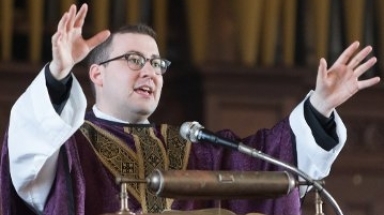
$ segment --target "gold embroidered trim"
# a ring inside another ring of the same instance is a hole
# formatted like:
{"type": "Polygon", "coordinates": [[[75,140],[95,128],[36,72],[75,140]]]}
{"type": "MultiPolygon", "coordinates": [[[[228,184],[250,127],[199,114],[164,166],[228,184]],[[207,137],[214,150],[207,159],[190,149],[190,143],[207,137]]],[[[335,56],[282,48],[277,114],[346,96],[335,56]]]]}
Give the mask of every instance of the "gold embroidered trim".
{"type": "MultiPolygon", "coordinates": [[[[124,141],[111,134],[111,133],[97,126],[92,123],[86,121],[80,129],[89,142],[96,154],[99,159],[108,170],[113,174],[115,178],[123,176],[132,177],[130,178],[140,179],[139,172],[140,168],[139,167],[137,154],[124,143],[124,141]]],[[[127,187],[128,191],[136,200],[140,202],[140,198],[139,185],[136,183],[130,183],[127,187]]]]}
{"type": "MultiPolygon", "coordinates": [[[[129,148],[123,141],[106,130],[99,127],[88,121],[87,120],[81,128],[82,132],[88,140],[100,160],[103,164],[115,177],[128,176],[137,179],[142,179],[149,175],[156,168],[164,170],[173,169],[180,169],[185,170],[187,166],[188,162],[191,143],[181,138],[178,132],[178,127],[165,125],[161,125],[160,130],[160,140],[157,136],[153,127],[124,127],[124,132],[131,135],[135,144],[136,152],[129,148]]],[[[141,184],[133,183],[128,185],[128,190],[135,199],[141,203],[143,213],[154,213],[161,212],[165,209],[170,209],[173,200],[169,199],[160,198],[150,191],[146,189],[146,184],[141,184]]]]}
{"type": "MultiPolygon", "coordinates": [[[[186,170],[186,169],[188,162],[191,146],[191,142],[187,141],[180,136],[179,133],[179,127],[162,124],[160,129],[162,136],[168,141],[165,141],[167,149],[169,160],[170,160],[169,169],[178,170],[186,170]],[[185,153],[180,153],[180,152],[184,152],[185,153]]],[[[166,209],[170,211],[174,199],[167,198],[166,201],[166,209]]]]}
{"type": "MultiPolygon", "coordinates": [[[[135,143],[138,159],[142,163],[138,166],[143,167],[139,170],[143,170],[139,176],[144,178],[150,174],[156,169],[161,169],[168,170],[168,158],[163,144],[160,139],[155,136],[154,131],[152,127],[148,128],[138,127],[125,127],[124,131],[134,136],[135,143]]],[[[143,212],[156,213],[154,212],[164,211],[166,203],[164,198],[158,198],[154,193],[147,189],[145,184],[140,184],[140,193],[146,195],[141,195],[142,208],[143,212]]]]}

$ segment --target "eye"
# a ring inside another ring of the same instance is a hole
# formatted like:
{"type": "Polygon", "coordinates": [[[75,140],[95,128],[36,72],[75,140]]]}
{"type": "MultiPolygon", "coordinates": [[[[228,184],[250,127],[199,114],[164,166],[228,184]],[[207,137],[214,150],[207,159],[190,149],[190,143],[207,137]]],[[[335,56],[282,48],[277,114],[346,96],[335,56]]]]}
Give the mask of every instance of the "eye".
{"type": "Polygon", "coordinates": [[[134,54],[130,54],[132,55],[128,55],[126,58],[126,59],[128,62],[129,63],[135,64],[136,65],[140,65],[144,64],[144,60],[141,56],[134,54]]]}
{"type": "Polygon", "coordinates": [[[161,69],[165,67],[165,62],[163,60],[159,59],[153,59],[151,63],[151,65],[155,68],[161,69]]]}

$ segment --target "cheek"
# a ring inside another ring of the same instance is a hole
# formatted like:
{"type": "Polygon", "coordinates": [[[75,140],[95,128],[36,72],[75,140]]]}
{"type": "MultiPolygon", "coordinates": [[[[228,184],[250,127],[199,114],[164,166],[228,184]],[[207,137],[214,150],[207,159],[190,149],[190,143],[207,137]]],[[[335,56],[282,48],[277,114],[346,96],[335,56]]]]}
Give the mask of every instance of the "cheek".
{"type": "Polygon", "coordinates": [[[137,78],[134,73],[130,73],[129,71],[122,71],[120,72],[116,72],[111,78],[111,82],[110,84],[114,85],[118,85],[121,87],[133,86],[134,81],[137,79],[137,78]]]}
{"type": "Polygon", "coordinates": [[[157,90],[158,88],[157,93],[160,95],[161,94],[163,86],[163,79],[161,78],[157,81],[156,85],[157,83],[157,90]]]}
{"type": "Polygon", "coordinates": [[[117,74],[114,76],[109,76],[108,79],[108,86],[104,86],[109,89],[108,90],[110,94],[114,94],[118,95],[125,94],[128,92],[131,92],[133,88],[133,82],[132,77],[128,77],[128,76],[123,74],[119,75],[117,74]]]}

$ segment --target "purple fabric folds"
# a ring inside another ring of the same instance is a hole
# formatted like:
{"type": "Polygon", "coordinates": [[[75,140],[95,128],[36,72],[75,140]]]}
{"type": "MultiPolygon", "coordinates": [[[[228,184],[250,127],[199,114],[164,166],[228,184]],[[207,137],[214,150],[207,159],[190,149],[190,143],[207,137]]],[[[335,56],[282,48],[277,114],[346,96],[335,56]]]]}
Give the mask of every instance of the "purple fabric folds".
{"type": "MultiPolygon", "coordinates": [[[[118,199],[119,187],[115,182],[115,178],[102,164],[84,135],[78,131],[63,145],[59,159],[55,181],[49,195],[44,211],[45,215],[96,215],[115,212],[119,210],[120,204],[118,199]]],[[[193,143],[190,151],[187,169],[194,170],[233,170],[256,171],[279,171],[284,170],[271,164],[225,148],[207,143],[193,143]]],[[[246,138],[241,139],[229,130],[220,131],[216,134],[241,142],[289,164],[295,165],[295,153],[292,135],[288,120],[285,119],[270,129],[260,130],[246,138]]],[[[296,215],[301,214],[299,193],[297,187],[288,195],[275,199],[222,200],[219,205],[238,214],[244,214],[252,212],[257,212],[269,215],[296,215]]],[[[11,215],[20,214],[27,215],[33,213],[29,208],[17,195],[12,185],[9,170],[7,136],[5,136],[1,156],[1,171],[0,175],[1,199],[1,209],[3,215],[11,215]]],[[[133,138],[123,132],[123,127],[135,126],[110,122],[97,119],[92,113],[86,115],[88,120],[108,131],[125,142],[128,147],[134,148],[133,138]]],[[[218,201],[214,200],[210,201],[175,200],[172,205],[172,209],[183,210],[189,210],[218,207],[218,201]]],[[[140,204],[135,198],[130,198],[129,207],[134,212],[141,212],[140,204]]],[[[157,125],[147,125],[153,127],[159,139],[163,139],[157,125]]]]}

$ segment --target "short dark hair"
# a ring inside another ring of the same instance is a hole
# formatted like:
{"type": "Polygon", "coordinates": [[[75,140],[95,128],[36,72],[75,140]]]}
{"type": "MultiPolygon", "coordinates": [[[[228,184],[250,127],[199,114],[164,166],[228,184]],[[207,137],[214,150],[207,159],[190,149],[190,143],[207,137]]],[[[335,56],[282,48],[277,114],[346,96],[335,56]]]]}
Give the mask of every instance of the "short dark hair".
{"type": "Polygon", "coordinates": [[[149,26],[145,24],[139,23],[141,24],[130,25],[126,25],[120,28],[116,31],[111,33],[111,35],[102,43],[96,47],[89,53],[87,61],[88,66],[90,66],[93,64],[97,64],[106,60],[109,58],[110,47],[113,39],[116,34],[135,33],[140,34],[147,35],[151,37],[156,40],[156,32],[149,26]]]}

